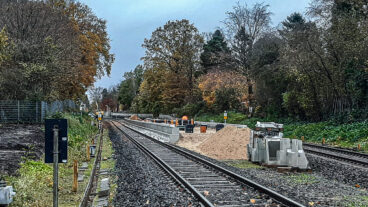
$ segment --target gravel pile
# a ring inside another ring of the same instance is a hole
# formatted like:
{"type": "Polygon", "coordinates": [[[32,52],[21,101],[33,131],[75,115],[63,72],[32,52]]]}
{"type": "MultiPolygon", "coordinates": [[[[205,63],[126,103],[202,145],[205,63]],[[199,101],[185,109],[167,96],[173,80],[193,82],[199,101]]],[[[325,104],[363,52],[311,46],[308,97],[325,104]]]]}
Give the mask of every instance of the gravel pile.
{"type": "MultiPolygon", "coordinates": [[[[353,176],[353,170],[341,164],[342,163],[336,164],[331,163],[326,165],[329,161],[321,162],[320,159],[308,157],[312,167],[315,168],[312,173],[278,173],[275,169],[267,168],[253,168],[241,169],[227,165],[232,162],[221,162],[191,151],[191,152],[205,159],[213,162],[231,171],[241,175],[278,192],[307,206],[368,206],[367,198],[368,194],[367,189],[364,189],[361,185],[359,188],[355,186],[354,182],[343,183],[337,178],[353,176]],[[329,166],[334,166],[333,168],[329,168],[329,166]]],[[[360,176],[367,176],[368,171],[359,171],[355,174],[360,174],[360,176]]],[[[187,151],[190,151],[186,149],[180,148],[187,151]]]]}
{"type": "Polygon", "coordinates": [[[151,159],[139,151],[134,144],[125,138],[122,139],[120,132],[117,132],[113,127],[109,126],[109,135],[115,149],[116,167],[115,171],[118,177],[117,185],[118,184],[117,192],[114,199],[114,205],[117,206],[180,206],[199,206],[199,204],[191,194],[182,189],[157,166],[151,161],[151,159]]]}

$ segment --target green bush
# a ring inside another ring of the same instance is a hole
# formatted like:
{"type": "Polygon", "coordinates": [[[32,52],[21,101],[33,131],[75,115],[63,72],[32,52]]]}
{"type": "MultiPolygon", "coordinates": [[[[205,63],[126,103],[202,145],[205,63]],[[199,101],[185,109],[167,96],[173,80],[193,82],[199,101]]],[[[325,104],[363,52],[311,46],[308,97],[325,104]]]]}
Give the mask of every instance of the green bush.
{"type": "MultiPolygon", "coordinates": [[[[15,206],[34,207],[32,206],[45,207],[49,206],[52,201],[52,186],[53,170],[51,164],[45,164],[43,159],[37,161],[31,160],[26,160],[21,165],[21,167],[18,171],[19,176],[15,177],[6,177],[6,179],[10,185],[14,186],[17,192],[14,202],[9,207],[15,206]]],[[[67,114],[58,113],[56,118],[64,118],[68,119],[68,164],[59,164],[60,195],[64,195],[70,200],[71,195],[67,193],[71,193],[69,181],[70,182],[73,170],[73,160],[84,161],[85,159],[85,143],[98,132],[98,129],[90,124],[91,119],[87,114],[83,114],[81,118],[79,113],[74,115],[69,113],[67,114]]]]}
{"type": "MultiPolygon", "coordinates": [[[[264,122],[275,122],[284,124],[284,137],[295,138],[299,139],[303,136],[307,142],[321,142],[322,138],[326,139],[327,143],[349,148],[356,147],[359,143],[364,150],[368,151],[368,120],[358,122],[339,124],[334,120],[322,122],[312,123],[301,122],[290,118],[282,118],[276,119],[271,117],[261,118],[249,118],[245,115],[240,113],[230,112],[229,111],[227,123],[242,124],[254,129],[255,125],[257,121],[264,122]]],[[[196,120],[201,121],[209,121],[213,120],[216,122],[224,122],[223,113],[218,114],[203,114],[197,117],[196,120]]]]}

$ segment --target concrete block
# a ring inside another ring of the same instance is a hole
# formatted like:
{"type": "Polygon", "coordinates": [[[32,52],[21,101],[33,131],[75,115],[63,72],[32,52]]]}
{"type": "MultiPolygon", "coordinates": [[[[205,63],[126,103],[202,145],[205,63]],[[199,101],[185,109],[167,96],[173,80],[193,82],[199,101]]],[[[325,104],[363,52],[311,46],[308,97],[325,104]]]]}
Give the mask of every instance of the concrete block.
{"type": "Polygon", "coordinates": [[[101,197],[108,196],[110,191],[109,180],[109,178],[104,178],[101,180],[100,187],[100,191],[98,192],[98,196],[101,197]]]}

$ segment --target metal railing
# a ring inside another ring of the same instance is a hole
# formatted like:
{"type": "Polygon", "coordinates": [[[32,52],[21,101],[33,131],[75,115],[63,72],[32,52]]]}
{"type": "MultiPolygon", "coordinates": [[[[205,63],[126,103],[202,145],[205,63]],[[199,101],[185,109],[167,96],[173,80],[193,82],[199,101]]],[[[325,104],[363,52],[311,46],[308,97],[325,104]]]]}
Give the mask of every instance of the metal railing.
{"type": "Polygon", "coordinates": [[[41,102],[28,101],[10,100],[0,100],[0,123],[18,123],[22,122],[31,123],[39,123],[43,121],[44,120],[45,112],[43,108],[43,103],[41,102]]]}
{"type": "Polygon", "coordinates": [[[52,115],[58,112],[63,112],[72,109],[77,109],[77,105],[71,100],[49,102],[39,101],[17,100],[0,100],[0,123],[43,123],[46,116],[52,115]]]}

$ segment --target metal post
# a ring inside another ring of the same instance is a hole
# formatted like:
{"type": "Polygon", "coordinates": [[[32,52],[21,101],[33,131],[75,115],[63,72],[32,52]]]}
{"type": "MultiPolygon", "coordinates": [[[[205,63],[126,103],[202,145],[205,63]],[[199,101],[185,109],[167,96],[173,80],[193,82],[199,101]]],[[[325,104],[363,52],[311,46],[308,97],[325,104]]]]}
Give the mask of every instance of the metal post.
{"type": "Polygon", "coordinates": [[[36,124],[38,121],[38,102],[36,102],[36,124]]]}
{"type": "Polygon", "coordinates": [[[57,125],[55,125],[53,131],[54,131],[53,148],[53,166],[54,170],[53,179],[53,207],[58,207],[58,152],[58,142],[59,130],[57,125]]]}
{"type": "Polygon", "coordinates": [[[17,117],[18,124],[20,121],[20,102],[18,99],[17,104],[17,108],[18,114],[17,112],[18,115],[18,119],[17,117]]]}

